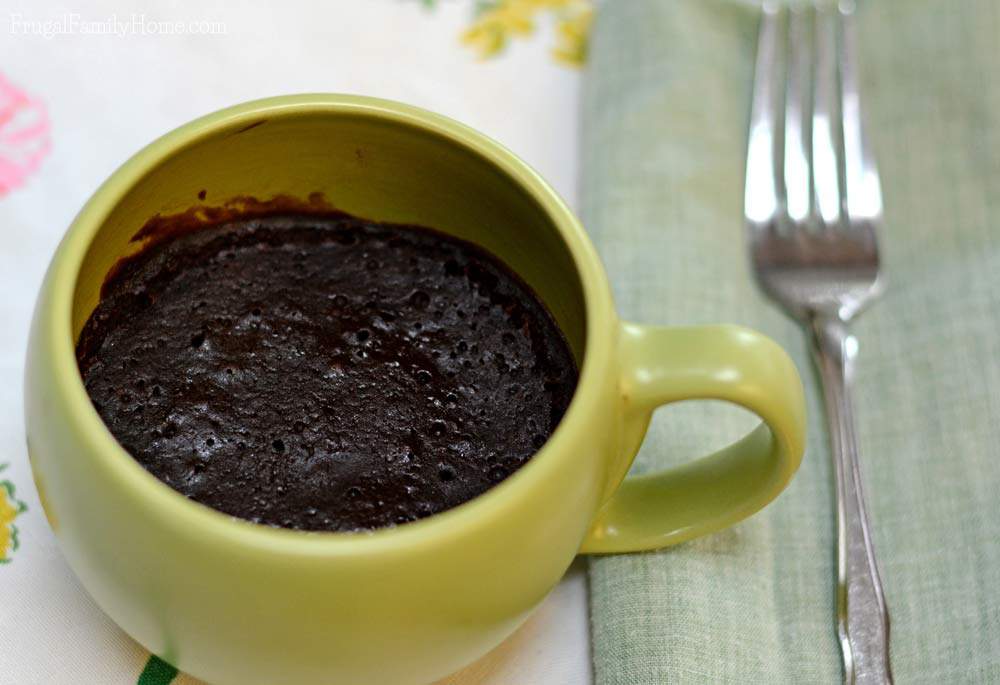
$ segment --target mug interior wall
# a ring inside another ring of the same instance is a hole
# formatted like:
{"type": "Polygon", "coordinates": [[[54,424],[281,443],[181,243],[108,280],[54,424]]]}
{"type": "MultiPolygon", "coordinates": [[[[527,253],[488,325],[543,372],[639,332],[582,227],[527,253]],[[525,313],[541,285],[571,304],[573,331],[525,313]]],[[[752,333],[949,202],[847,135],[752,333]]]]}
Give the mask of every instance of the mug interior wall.
{"type": "Polygon", "coordinates": [[[150,217],[182,212],[198,204],[219,205],[232,198],[246,195],[263,201],[284,194],[304,199],[318,191],[336,208],[361,217],[385,221],[425,225],[483,245],[518,273],[547,304],[571,345],[578,362],[582,362],[585,339],[585,309],[579,275],[563,239],[541,206],[514,180],[476,152],[437,133],[390,120],[345,113],[324,112],[289,115],[213,132],[191,141],[147,172],[119,201],[99,228],[82,264],[74,295],[73,330],[75,337],[98,302],[100,287],[110,269],[119,259],[141,247],[131,239],[150,217]],[[205,201],[197,198],[205,190],[205,201]]]}

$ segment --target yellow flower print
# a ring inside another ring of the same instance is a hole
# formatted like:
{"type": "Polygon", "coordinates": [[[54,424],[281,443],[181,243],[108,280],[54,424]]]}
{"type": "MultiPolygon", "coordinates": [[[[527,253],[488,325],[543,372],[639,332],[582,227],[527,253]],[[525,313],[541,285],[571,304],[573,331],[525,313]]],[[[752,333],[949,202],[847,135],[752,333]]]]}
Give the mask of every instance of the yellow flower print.
{"type": "MultiPolygon", "coordinates": [[[[18,548],[18,531],[14,523],[15,518],[27,509],[26,504],[16,498],[14,485],[9,480],[0,481],[0,564],[10,562],[10,554],[18,548]]],[[[6,464],[0,466],[0,471],[6,468],[6,464]]]]}
{"type": "Polygon", "coordinates": [[[553,56],[564,63],[575,66],[583,64],[586,58],[588,37],[593,13],[592,0],[490,0],[480,3],[480,13],[478,19],[462,36],[463,41],[478,51],[483,58],[494,56],[506,47],[511,38],[529,36],[535,29],[538,18],[546,12],[554,16],[558,43],[552,51],[553,56]]]}
{"type": "Polygon", "coordinates": [[[567,64],[574,66],[580,66],[586,62],[589,39],[589,34],[593,18],[593,11],[590,7],[586,9],[560,19],[556,27],[559,43],[552,52],[555,58],[567,64]]]}

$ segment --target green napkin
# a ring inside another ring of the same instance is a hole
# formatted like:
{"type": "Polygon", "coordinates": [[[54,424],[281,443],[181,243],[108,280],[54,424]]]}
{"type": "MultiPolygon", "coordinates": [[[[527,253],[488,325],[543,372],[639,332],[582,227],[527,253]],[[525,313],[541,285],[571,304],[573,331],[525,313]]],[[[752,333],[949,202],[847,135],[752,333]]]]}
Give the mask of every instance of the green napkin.
{"type": "MultiPolygon", "coordinates": [[[[789,489],[767,509],[733,529],[662,552],[591,558],[590,569],[595,676],[599,685],[662,683],[834,683],[840,679],[840,658],[834,631],[834,535],[831,468],[816,384],[802,334],[755,290],[744,249],[741,219],[743,168],[758,14],[752,5],[721,0],[613,0],[599,5],[584,101],[583,216],[606,262],[624,318],[671,324],[725,321],[751,325],[778,339],[794,356],[806,381],[810,414],[808,449],[802,467],[789,489]]],[[[886,212],[883,246],[890,289],[854,327],[861,344],[856,396],[862,458],[876,545],[892,619],[892,660],[898,683],[1000,682],[1000,5],[992,1],[870,0],[859,8],[864,104],[882,175],[886,212]]],[[[736,436],[754,422],[734,409],[691,404],[658,413],[633,473],[691,457],[736,436]]]]}

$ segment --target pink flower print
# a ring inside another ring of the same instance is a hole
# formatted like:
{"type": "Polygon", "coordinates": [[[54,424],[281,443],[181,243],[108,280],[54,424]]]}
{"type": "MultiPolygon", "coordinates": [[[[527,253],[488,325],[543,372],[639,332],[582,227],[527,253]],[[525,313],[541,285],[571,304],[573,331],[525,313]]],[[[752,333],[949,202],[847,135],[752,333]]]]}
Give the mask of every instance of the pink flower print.
{"type": "Polygon", "coordinates": [[[0,73],[0,197],[23,183],[26,177],[37,169],[48,152],[51,145],[49,120],[44,103],[16,87],[0,73]]]}

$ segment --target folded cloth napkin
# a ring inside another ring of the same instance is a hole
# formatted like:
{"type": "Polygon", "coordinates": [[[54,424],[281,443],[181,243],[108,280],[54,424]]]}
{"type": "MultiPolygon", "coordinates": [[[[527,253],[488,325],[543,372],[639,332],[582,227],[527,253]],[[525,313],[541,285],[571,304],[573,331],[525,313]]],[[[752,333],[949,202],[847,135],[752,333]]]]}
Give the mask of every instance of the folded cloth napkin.
{"type": "MultiPolygon", "coordinates": [[[[834,683],[840,679],[840,658],[834,631],[834,522],[830,456],[815,379],[801,332],[758,294],[747,265],[741,216],[744,155],[759,10],[751,4],[717,0],[610,0],[598,8],[584,99],[583,215],[607,265],[623,316],[640,321],[679,324],[725,321],[753,326],[776,338],[795,357],[807,386],[810,416],[808,449],[791,487],[763,512],[727,531],[661,552],[592,558],[590,565],[594,667],[598,685],[662,683],[834,683]]],[[[950,3],[927,0],[862,0],[859,15],[863,101],[882,176],[886,215],[883,243],[889,290],[854,327],[860,343],[856,399],[861,452],[876,547],[892,618],[892,662],[899,683],[1000,682],[1000,227],[1000,6],[991,0],[950,3]]],[[[707,450],[749,426],[748,417],[716,407],[683,406],[658,414],[632,472],[646,471],[707,450]]]]}

